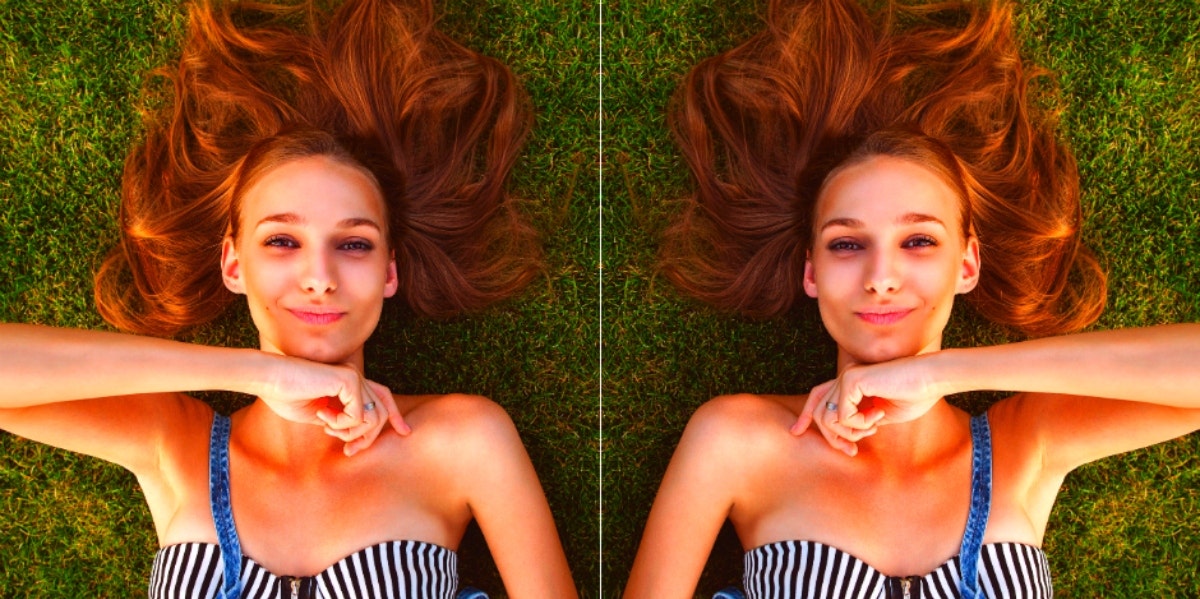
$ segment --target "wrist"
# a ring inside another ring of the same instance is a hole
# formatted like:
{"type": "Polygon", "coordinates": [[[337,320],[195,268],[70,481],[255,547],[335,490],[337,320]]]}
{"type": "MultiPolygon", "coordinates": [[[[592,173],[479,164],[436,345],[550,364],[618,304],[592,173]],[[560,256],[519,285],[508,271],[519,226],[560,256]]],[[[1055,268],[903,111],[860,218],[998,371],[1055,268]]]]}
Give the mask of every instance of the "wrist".
{"type": "Polygon", "coordinates": [[[228,390],[258,397],[266,395],[279,386],[279,379],[282,375],[282,363],[286,358],[285,356],[248,348],[232,349],[231,358],[234,364],[230,371],[236,374],[229,379],[235,382],[236,387],[228,390]]]}
{"type": "Polygon", "coordinates": [[[971,369],[966,366],[964,352],[969,351],[956,348],[942,350],[926,355],[926,376],[939,396],[944,397],[955,394],[975,390],[968,379],[971,369]]]}

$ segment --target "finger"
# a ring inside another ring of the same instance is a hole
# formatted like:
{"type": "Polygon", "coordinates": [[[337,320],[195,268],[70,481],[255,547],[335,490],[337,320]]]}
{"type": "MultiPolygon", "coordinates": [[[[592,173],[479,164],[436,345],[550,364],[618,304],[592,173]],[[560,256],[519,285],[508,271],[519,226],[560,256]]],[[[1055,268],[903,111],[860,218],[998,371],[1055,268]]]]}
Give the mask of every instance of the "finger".
{"type": "Polygon", "coordinates": [[[350,421],[357,423],[363,421],[363,404],[365,400],[360,396],[351,391],[351,386],[344,386],[339,393],[338,397],[343,407],[343,414],[349,417],[350,421]]]}
{"type": "Polygon", "coordinates": [[[328,429],[344,432],[354,429],[363,425],[361,416],[355,417],[346,412],[336,413],[322,410],[318,413],[328,429]]]}
{"type": "Polygon", "coordinates": [[[797,419],[790,429],[790,433],[795,436],[799,436],[805,433],[810,427],[813,421],[813,419],[810,413],[802,413],[797,419]]]}
{"type": "Polygon", "coordinates": [[[855,384],[839,386],[840,396],[834,396],[830,398],[838,403],[838,420],[845,422],[853,415],[858,413],[858,408],[863,396],[855,384]]]}
{"type": "Polygon", "coordinates": [[[347,443],[344,448],[346,456],[352,456],[361,451],[370,447],[374,442],[383,428],[384,419],[378,418],[378,424],[368,429],[363,435],[356,439],[347,443]]]}
{"type": "Polygon", "coordinates": [[[792,434],[798,436],[804,433],[810,426],[814,419],[813,415],[823,404],[830,388],[836,383],[836,379],[821,384],[811,390],[807,398],[797,421],[790,430],[792,434]]]}
{"type": "Polygon", "coordinates": [[[361,435],[355,435],[353,430],[347,429],[334,429],[327,426],[323,428],[326,434],[347,443],[361,437],[361,435]]]}
{"type": "Polygon", "coordinates": [[[363,389],[364,407],[363,416],[364,422],[360,427],[356,427],[352,432],[361,433],[358,437],[347,443],[344,448],[345,455],[351,456],[373,444],[386,423],[386,419],[380,411],[387,409],[378,398],[372,388],[368,385],[363,389]]]}
{"type": "MultiPolygon", "coordinates": [[[[873,433],[871,428],[853,428],[840,421],[834,420],[830,420],[826,424],[830,431],[840,439],[853,443],[873,433]]],[[[830,411],[830,418],[837,418],[830,411]]]]}
{"type": "Polygon", "coordinates": [[[847,430],[852,430],[859,431],[868,429],[874,427],[878,419],[878,415],[859,412],[855,412],[847,418],[839,418],[838,425],[847,430]]]}
{"type": "Polygon", "coordinates": [[[372,417],[369,421],[360,423],[354,426],[340,429],[325,426],[326,433],[343,441],[348,442],[356,440],[366,435],[373,430],[380,428],[380,419],[372,417]]]}
{"type": "Polygon", "coordinates": [[[880,424],[882,424],[886,415],[883,409],[878,407],[873,407],[868,410],[861,413],[870,426],[876,427],[880,424]]]}
{"type": "Polygon", "coordinates": [[[831,425],[831,431],[840,438],[850,442],[856,442],[862,439],[870,436],[876,433],[878,429],[874,427],[865,429],[853,429],[841,426],[840,424],[831,425]]]}
{"type": "Polygon", "coordinates": [[[322,407],[316,412],[317,420],[314,424],[323,424],[327,427],[332,427],[337,420],[337,417],[339,413],[327,407],[322,407]]]}
{"type": "Polygon", "coordinates": [[[367,421],[351,429],[337,430],[326,428],[327,433],[345,442],[344,451],[345,455],[351,456],[371,446],[375,441],[386,422],[383,418],[373,415],[373,411],[364,411],[364,416],[367,421]]]}
{"type": "Polygon", "coordinates": [[[843,438],[838,435],[835,428],[835,423],[832,419],[836,418],[835,412],[829,411],[823,411],[820,416],[814,418],[820,431],[830,446],[834,449],[852,456],[857,454],[857,447],[854,442],[843,438]]]}
{"type": "Polygon", "coordinates": [[[368,380],[368,383],[387,411],[387,417],[388,421],[399,435],[405,436],[411,433],[411,428],[404,420],[398,408],[393,395],[388,388],[380,384],[368,380]]]}

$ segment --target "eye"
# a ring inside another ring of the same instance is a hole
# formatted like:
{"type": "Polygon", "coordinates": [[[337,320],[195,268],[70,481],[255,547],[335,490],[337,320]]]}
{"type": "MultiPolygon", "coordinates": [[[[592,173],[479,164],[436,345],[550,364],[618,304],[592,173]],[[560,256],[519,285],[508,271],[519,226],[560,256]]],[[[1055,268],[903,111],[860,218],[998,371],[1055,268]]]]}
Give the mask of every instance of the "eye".
{"type": "Polygon", "coordinates": [[[902,247],[907,248],[911,248],[934,247],[938,246],[937,240],[930,236],[926,235],[914,235],[903,242],[902,247]]]}
{"type": "Polygon", "coordinates": [[[827,250],[834,252],[846,252],[863,249],[862,245],[853,239],[839,238],[830,242],[827,246],[827,250]]]}
{"type": "Polygon", "coordinates": [[[294,249],[299,247],[299,244],[293,239],[287,236],[279,235],[274,235],[267,238],[263,243],[263,247],[273,247],[294,249]]]}
{"type": "Polygon", "coordinates": [[[374,249],[374,245],[366,240],[357,239],[359,240],[352,240],[344,242],[338,246],[341,249],[356,252],[368,252],[374,249]]]}

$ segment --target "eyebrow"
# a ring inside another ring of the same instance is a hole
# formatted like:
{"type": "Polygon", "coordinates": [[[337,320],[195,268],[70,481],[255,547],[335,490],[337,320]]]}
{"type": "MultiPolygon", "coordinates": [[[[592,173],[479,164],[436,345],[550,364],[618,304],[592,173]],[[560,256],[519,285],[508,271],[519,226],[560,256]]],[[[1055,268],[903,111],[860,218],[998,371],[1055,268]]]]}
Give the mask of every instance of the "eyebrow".
{"type": "MultiPolygon", "coordinates": [[[[266,223],[299,224],[304,224],[308,221],[302,217],[293,213],[280,213],[267,216],[259,221],[255,226],[256,228],[266,223]]],[[[354,217],[341,220],[337,224],[337,228],[352,228],[360,226],[366,226],[382,232],[382,228],[374,221],[367,218],[354,217]]]]}
{"type": "MultiPolygon", "coordinates": [[[[948,228],[942,220],[934,216],[921,213],[907,213],[896,220],[897,224],[917,224],[921,223],[932,222],[940,225],[944,228],[948,228]]],[[[828,228],[834,226],[842,226],[850,228],[861,228],[865,226],[861,220],[850,218],[835,218],[827,221],[822,225],[819,231],[823,231],[828,228]]]]}

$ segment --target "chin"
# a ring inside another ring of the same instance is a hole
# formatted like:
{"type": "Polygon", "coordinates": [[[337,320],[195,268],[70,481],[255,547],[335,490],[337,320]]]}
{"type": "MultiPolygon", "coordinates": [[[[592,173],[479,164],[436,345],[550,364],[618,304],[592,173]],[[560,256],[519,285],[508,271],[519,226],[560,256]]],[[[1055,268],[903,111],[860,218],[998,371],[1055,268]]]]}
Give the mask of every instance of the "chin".
{"type": "Polygon", "coordinates": [[[920,348],[917,344],[903,343],[893,340],[877,340],[871,343],[861,344],[857,348],[839,344],[842,349],[853,358],[855,362],[862,364],[869,364],[880,363],[901,358],[914,356],[920,353],[920,348]]]}
{"type": "Polygon", "coordinates": [[[349,362],[361,345],[356,348],[350,349],[339,345],[335,345],[320,341],[312,341],[290,344],[284,344],[281,348],[282,353],[289,356],[301,358],[311,361],[328,364],[343,364],[349,362]]]}

